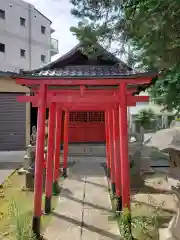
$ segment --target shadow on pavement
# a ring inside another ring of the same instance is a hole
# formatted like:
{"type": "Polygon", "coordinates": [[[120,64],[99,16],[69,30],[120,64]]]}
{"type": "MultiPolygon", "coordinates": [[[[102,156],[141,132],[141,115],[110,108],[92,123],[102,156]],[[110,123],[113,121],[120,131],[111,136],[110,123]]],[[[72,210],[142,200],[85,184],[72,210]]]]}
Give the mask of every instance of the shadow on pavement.
{"type": "Polygon", "coordinates": [[[102,236],[106,237],[113,240],[120,240],[120,237],[117,235],[111,233],[107,231],[91,225],[86,224],[77,220],[73,219],[63,215],[55,213],[56,212],[51,213],[56,217],[68,222],[69,222],[75,225],[80,226],[83,228],[92,232],[95,232],[102,236]]]}
{"type": "Polygon", "coordinates": [[[62,195],[66,198],[69,199],[78,203],[82,203],[82,204],[96,209],[105,211],[109,213],[112,213],[112,210],[107,208],[105,208],[101,206],[91,203],[87,202],[83,200],[81,200],[71,196],[66,196],[62,195]]]}

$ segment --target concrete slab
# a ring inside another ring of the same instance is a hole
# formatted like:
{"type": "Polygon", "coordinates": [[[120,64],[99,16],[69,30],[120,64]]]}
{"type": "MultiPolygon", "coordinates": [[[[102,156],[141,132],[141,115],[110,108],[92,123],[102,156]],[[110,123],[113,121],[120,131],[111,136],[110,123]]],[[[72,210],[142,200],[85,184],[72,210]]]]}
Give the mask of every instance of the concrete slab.
{"type": "Polygon", "coordinates": [[[0,151],[0,162],[23,162],[23,158],[25,154],[25,151],[0,151]]]}
{"type": "Polygon", "coordinates": [[[23,162],[23,158],[25,153],[24,151],[0,151],[0,184],[2,184],[8,177],[8,176],[12,174],[14,170],[18,168],[23,162]]]}
{"type": "MultiPolygon", "coordinates": [[[[112,221],[112,215],[111,204],[109,196],[107,181],[103,175],[103,169],[99,167],[99,172],[101,172],[102,176],[98,177],[91,177],[87,176],[86,183],[84,203],[83,225],[82,232],[82,240],[86,240],[95,239],[99,240],[114,239],[120,239],[120,236],[118,227],[116,223],[117,222],[112,221]]],[[[98,164],[93,164],[96,165],[98,164]]]]}
{"type": "MultiPolygon", "coordinates": [[[[106,200],[106,207],[105,207],[99,202],[103,199],[98,197],[98,203],[94,204],[94,207],[88,206],[85,203],[84,210],[83,219],[82,236],[82,240],[91,239],[103,239],[101,240],[110,239],[120,239],[120,236],[118,227],[116,223],[117,222],[112,221],[112,214],[110,208],[110,201],[104,196],[104,203],[106,200]]],[[[100,195],[99,193],[98,196],[100,195]]],[[[97,194],[96,197],[97,199],[97,194]]]]}
{"type": "Polygon", "coordinates": [[[110,215],[105,212],[103,214],[102,210],[88,209],[84,209],[84,217],[83,221],[84,221],[82,229],[82,240],[90,240],[94,239],[101,240],[111,240],[109,239],[117,240],[115,239],[120,240],[120,237],[119,230],[116,223],[115,222],[110,220],[110,215]]]}
{"type": "Polygon", "coordinates": [[[109,203],[107,204],[108,199],[109,197],[108,186],[105,186],[105,180],[103,177],[101,178],[87,178],[85,195],[84,202],[84,208],[89,208],[98,209],[106,212],[107,213],[111,213],[112,211],[111,204],[109,203]],[[99,184],[97,180],[99,179],[99,184]]]}
{"type": "Polygon", "coordinates": [[[174,239],[170,233],[168,228],[160,228],[159,231],[159,240],[177,240],[175,239],[174,239]]]}
{"type": "Polygon", "coordinates": [[[51,222],[49,226],[46,230],[44,234],[45,239],[50,240],[70,239],[77,240],[92,240],[120,239],[119,229],[116,222],[111,220],[111,205],[108,190],[107,182],[105,178],[103,170],[99,163],[103,160],[100,158],[89,158],[84,160],[80,159],[76,159],[76,164],[70,170],[68,179],[64,180],[63,189],[60,195],[58,205],[56,209],[53,214],[51,222]]]}
{"type": "Polygon", "coordinates": [[[63,184],[63,188],[60,195],[58,204],[53,214],[51,222],[49,226],[46,230],[44,234],[45,239],[50,240],[54,240],[75,239],[80,240],[81,232],[82,219],[83,207],[83,202],[84,190],[85,182],[80,182],[76,180],[66,179],[63,184]]]}
{"type": "Polygon", "coordinates": [[[9,176],[10,175],[12,174],[14,170],[13,169],[11,170],[1,170],[0,168],[0,184],[2,184],[9,176]]]}

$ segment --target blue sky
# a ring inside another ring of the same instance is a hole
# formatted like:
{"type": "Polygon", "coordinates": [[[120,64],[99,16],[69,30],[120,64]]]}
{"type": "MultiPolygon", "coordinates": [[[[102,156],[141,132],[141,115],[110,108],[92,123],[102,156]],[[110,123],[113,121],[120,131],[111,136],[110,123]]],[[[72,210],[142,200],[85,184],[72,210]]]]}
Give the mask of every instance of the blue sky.
{"type": "MultiPolygon", "coordinates": [[[[53,37],[57,38],[59,41],[59,50],[60,54],[59,55],[65,54],[67,52],[77,44],[77,40],[75,36],[72,35],[69,29],[71,26],[76,25],[76,19],[70,14],[71,5],[68,0],[24,0],[32,4],[40,11],[52,21],[52,27],[56,30],[54,34],[53,32],[53,37]]],[[[57,58],[57,54],[53,59],[53,60],[57,58]]]]}

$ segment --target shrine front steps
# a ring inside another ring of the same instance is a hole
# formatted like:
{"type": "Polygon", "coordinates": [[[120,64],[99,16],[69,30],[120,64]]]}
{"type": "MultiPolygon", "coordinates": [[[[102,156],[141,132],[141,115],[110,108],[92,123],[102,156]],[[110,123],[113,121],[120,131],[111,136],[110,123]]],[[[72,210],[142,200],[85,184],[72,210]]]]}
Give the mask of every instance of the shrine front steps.
{"type": "MultiPolygon", "coordinates": [[[[68,151],[68,155],[71,156],[92,156],[105,157],[106,155],[106,148],[105,144],[83,144],[79,143],[81,144],[69,144],[68,151]]],[[[63,150],[61,150],[62,155],[63,154],[63,150]]]]}

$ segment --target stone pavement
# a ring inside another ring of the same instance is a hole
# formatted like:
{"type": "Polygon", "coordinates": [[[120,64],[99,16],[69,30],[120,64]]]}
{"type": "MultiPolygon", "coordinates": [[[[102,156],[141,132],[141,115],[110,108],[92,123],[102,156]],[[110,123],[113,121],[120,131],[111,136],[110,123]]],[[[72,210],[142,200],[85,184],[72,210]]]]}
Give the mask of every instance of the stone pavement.
{"type": "Polygon", "coordinates": [[[0,169],[0,185],[3,184],[6,179],[13,173],[14,169],[10,170],[6,170],[2,169],[4,170],[0,169]]]}
{"type": "Polygon", "coordinates": [[[23,158],[25,153],[24,151],[6,151],[2,152],[1,150],[0,155],[0,184],[1,184],[7,179],[9,175],[11,175],[15,169],[19,167],[23,162],[23,158]]]}
{"type": "Polygon", "coordinates": [[[104,170],[101,166],[101,162],[104,161],[104,158],[87,157],[84,159],[79,157],[75,159],[76,163],[71,169],[68,178],[64,182],[62,191],[59,198],[59,202],[53,214],[51,222],[44,234],[44,238],[47,240],[106,240],[114,239],[112,240],[120,239],[119,229],[116,221],[112,221],[111,203],[110,201],[107,183],[106,179],[104,175],[104,170]]]}

